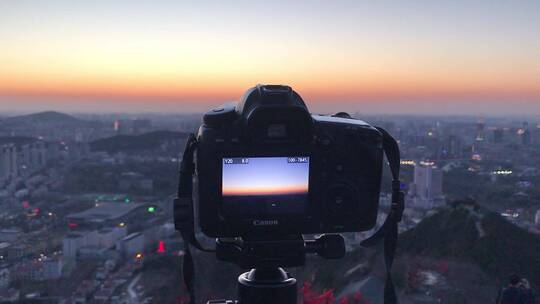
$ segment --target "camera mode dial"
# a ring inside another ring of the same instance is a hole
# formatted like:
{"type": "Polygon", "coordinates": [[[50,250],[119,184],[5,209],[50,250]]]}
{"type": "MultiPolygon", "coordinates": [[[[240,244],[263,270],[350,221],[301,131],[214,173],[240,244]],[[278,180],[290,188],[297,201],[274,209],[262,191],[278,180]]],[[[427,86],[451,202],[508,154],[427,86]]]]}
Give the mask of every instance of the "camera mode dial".
{"type": "Polygon", "coordinates": [[[204,114],[203,120],[204,124],[210,127],[217,127],[228,124],[235,120],[237,114],[235,110],[235,104],[227,104],[215,108],[208,111],[204,114]]]}

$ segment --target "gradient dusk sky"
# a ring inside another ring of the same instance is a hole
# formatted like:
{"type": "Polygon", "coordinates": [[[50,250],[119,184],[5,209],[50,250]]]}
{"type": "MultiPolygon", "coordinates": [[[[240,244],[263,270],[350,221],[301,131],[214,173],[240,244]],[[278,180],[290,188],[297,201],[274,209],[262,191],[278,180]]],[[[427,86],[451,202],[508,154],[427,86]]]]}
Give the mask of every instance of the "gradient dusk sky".
{"type": "Polygon", "coordinates": [[[300,93],[313,111],[334,112],[341,110],[369,113],[462,114],[540,114],[540,0],[507,1],[263,1],[133,1],[13,0],[0,2],[0,111],[24,111],[55,110],[75,112],[93,111],[160,112],[201,111],[213,105],[237,99],[248,88],[258,83],[289,84],[300,93]]]}
{"type": "Polygon", "coordinates": [[[288,163],[287,157],[255,157],[249,159],[249,164],[223,164],[222,187],[222,195],[255,195],[284,194],[307,193],[309,184],[309,163],[288,163]]]}

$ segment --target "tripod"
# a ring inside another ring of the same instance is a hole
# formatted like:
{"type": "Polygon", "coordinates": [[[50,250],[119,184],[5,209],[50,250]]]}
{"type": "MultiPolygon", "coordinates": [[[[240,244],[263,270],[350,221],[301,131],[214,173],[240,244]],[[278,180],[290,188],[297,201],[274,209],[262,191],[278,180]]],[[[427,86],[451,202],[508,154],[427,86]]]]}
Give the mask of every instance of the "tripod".
{"type": "Polygon", "coordinates": [[[345,253],[344,238],[340,235],[322,235],[312,240],[304,240],[301,235],[284,236],[270,240],[250,239],[217,239],[216,244],[216,255],[219,260],[234,263],[243,268],[251,270],[242,274],[238,277],[238,300],[220,300],[207,302],[207,304],[297,304],[297,284],[296,280],[281,267],[296,267],[304,265],[306,254],[311,253],[327,259],[338,259],[343,257],[345,253]]]}

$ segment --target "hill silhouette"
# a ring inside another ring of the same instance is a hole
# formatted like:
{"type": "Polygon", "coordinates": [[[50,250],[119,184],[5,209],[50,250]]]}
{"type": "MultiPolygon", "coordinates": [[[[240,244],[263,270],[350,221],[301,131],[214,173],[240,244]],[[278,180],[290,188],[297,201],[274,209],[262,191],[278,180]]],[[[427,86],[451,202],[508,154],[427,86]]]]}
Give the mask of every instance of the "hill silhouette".
{"type": "Polygon", "coordinates": [[[166,143],[180,140],[185,141],[189,134],[180,132],[168,131],[156,131],[139,135],[118,135],[111,137],[97,140],[90,143],[90,148],[95,151],[103,151],[111,153],[124,152],[138,152],[154,150],[157,147],[166,143]]]}
{"type": "Polygon", "coordinates": [[[31,114],[9,117],[1,121],[1,123],[6,124],[24,124],[57,123],[80,123],[85,121],[76,118],[70,115],[64,113],[53,111],[45,111],[31,114]]]}
{"type": "Polygon", "coordinates": [[[26,130],[31,130],[51,128],[58,128],[56,129],[69,128],[73,129],[78,128],[85,128],[94,127],[98,124],[97,122],[82,120],[64,113],[52,111],[46,111],[32,114],[8,117],[0,121],[0,130],[7,131],[13,131],[20,134],[26,130]]]}
{"type": "Polygon", "coordinates": [[[416,255],[455,259],[471,262],[477,265],[487,274],[494,278],[499,278],[505,281],[509,274],[516,273],[527,278],[533,283],[538,286],[540,282],[540,260],[538,256],[540,249],[540,237],[524,230],[507,221],[498,214],[481,208],[475,205],[459,205],[442,210],[425,219],[414,228],[400,235],[399,246],[400,253],[416,255]]]}

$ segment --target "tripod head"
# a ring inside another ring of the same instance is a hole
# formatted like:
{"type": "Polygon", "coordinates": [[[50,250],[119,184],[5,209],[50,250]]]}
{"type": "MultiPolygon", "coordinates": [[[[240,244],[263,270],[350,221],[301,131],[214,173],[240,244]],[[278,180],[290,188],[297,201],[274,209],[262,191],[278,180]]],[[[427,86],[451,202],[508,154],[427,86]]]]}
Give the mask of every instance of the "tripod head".
{"type": "Polygon", "coordinates": [[[216,255],[218,260],[235,263],[240,267],[245,269],[263,267],[296,267],[304,265],[306,254],[316,254],[323,258],[330,259],[338,259],[343,257],[345,253],[345,246],[343,236],[336,234],[323,234],[312,240],[304,240],[303,235],[293,235],[278,237],[270,239],[260,239],[238,238],[218,239],[216,242],[216,255]]]}
{"type": "Polygon", "coordinates": [[[297,281],[280,267],[296,267],[304,265],[306,254],[316,254],[323,258],[330,259],[339,259],[345,255],[345,246],[343,236],[336,234],[327,235],[323,234],[312,240],[304,240],[303,235],[293,235],[277,237],[269,240],[244,238],[218,239],[216,243],[216,255],[218,260],[234,263],[240,267],[246,269],[252,268],[250,272],[245,272],[238,277],[238,301],[225,300],[211,301],[207,304],[250,304],[254,303],[261,304],[297,304],[297,281]]]}

